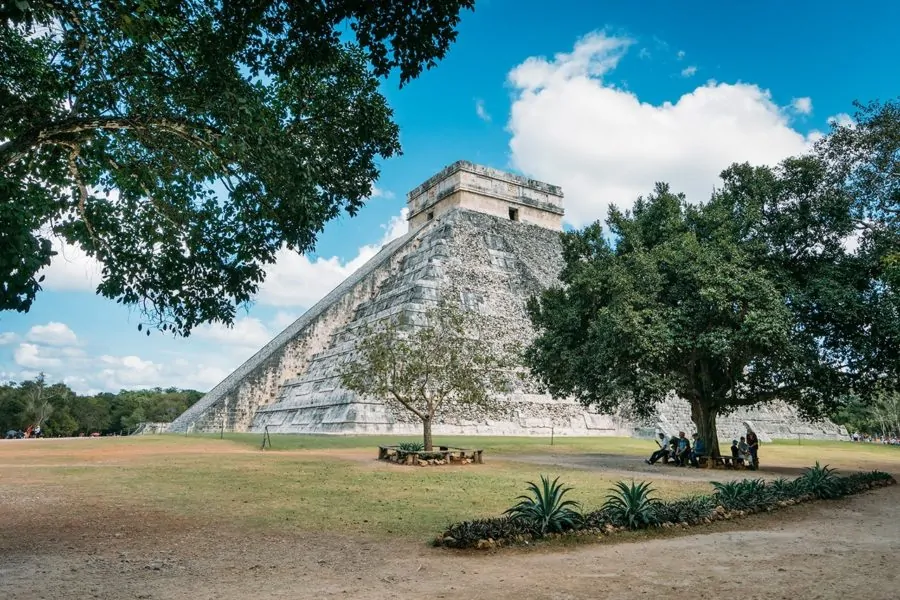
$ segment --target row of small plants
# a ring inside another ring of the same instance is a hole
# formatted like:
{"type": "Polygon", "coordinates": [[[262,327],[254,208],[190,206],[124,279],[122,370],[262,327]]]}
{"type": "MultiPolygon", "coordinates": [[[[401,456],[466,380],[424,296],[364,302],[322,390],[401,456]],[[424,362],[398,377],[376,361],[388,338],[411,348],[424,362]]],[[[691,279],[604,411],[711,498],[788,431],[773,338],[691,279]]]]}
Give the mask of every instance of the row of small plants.
{"type": "Polygon", "coordinates": [[[618,482],[610,492],[601,508],[590,512],[584,512],[579,504],[564,496],[573,489],[542,475],[540,485],[528,482],[528,494],[518,497],[516,504],[506,511],[502,517],[459,522],[452,525],[434,541],[436,545],[458,548],[489,548],[501,545],[523,543],[553,535],[598,535],[636,529],[683,527],[733,518],[816,499],[834,499],[866,490],[896,483],[890,474],[878,471],[839,476],[835,470],[818,463],[793,480],[783,478],[770,481],[759,479],[713,483],[713,493],[671,501],[661,501],[653,496],[654,489],[646,482],[618,482]]]}

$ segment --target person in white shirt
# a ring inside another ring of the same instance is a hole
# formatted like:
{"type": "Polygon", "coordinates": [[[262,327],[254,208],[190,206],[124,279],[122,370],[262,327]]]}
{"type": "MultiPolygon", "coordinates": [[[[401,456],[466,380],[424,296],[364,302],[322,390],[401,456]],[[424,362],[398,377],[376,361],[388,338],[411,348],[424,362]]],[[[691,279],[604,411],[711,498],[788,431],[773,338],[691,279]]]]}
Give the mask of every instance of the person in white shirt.
{"type": "Polygon", "coordinates": [[[663,432],[658,432],[658,439],[657,443],[659,444],[660,448],[652,454],[650,458],[645,460],[646,463],[651,465],[664,457],[668,457],[670,446],[670,437],[663,432]]]}

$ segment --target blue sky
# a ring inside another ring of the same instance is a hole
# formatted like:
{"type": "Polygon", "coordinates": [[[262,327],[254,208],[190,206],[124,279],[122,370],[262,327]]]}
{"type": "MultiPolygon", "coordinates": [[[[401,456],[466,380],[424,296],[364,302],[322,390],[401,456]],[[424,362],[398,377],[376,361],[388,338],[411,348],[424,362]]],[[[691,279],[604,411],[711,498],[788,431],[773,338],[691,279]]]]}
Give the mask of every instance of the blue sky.
{"type": "Polygon", "coordinates": [[[404,154],[384,162],[376,194],[356,218],[339,218],[327,226],[312,256],[282,255],[255,304],[241,315],[233,330],[207,326],[185,341],[158,334],[147,337],[136,330],[139,315],[91,293],[98,279],[97,269],[71,248],[47,271],[46,288],[27,315],[0,314],[0,379],[22,379],[43,371],[81,391],[160,385],[209,389],[376,251],[381,243],[404,232],[405,193],[449,163],[464,159],[526,174],[564,187],[568,226],[577,227],[604,216],[610,203],[626,207],[657,180],[666,180],[693,199],[702,200],[716,184],[716,174],[734,160],[769,164],[802,150],[827,128],[830,119],[846,120],[852,101],[896,96],[896,68],[900,47],[894,26],[900,19],[900,3],[881,2],[865,10],[841,2],[553,2],[520,1],[478,0],[475,13],[465,13],[457,42],[444,61],[401,90],[392,79],[383,86],[400,128],[404,154]]]}

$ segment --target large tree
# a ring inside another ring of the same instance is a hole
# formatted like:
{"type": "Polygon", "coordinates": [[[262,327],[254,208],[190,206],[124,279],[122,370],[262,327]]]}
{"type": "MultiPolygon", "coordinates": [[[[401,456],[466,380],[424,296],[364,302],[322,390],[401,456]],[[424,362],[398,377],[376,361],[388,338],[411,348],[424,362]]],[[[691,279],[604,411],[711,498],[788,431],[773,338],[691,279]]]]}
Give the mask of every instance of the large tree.
{"type": "Polygon", "coordinates": [[[349,390],[390,404],[402,411],[407,411],[422,422],[425,451],[432,451],[432,425],[440,414],[459,416],[459,412],[475,407],[489,407],[497,395],[508,391],[511,375],[511,357],[515,351],[508,348],[498,348],[490,339],[480,334],[473,319],[458,307],[444,303],[425,312],[418,323],[412,320],[387,320],[360,332],[361,337],[355,353],[341,368],[342,384],[349,390]]]}
{"type": "Polygon", "coordinates": [[[832,292],[840,296],[841,318],[835,330],[858,357],[862,371],[881,388],[888,387],[900,388],[900,100],[883,102],[856,103],[857,110],[852,120],[834,128],[833,132],[818,143],[814,153],[827,168],[826,184],[846,195],[851,200],[851,216],[855,229],[853,256],[847,275],[852,277],[850,284],[832,292]]]}
{"type": "Polygon", "coordinates": [[[149,325],[187,335],[199,322],[233,322],[236,307],[252,299],[281,246],[301,252],[311,249],[324,224],[345,210],[353,216],[369,196],[378,173],[376,160],[399,153],[398,130],[379,87],[379,78],[397,72],[401,86],[443,57],[454,40],[461,10],[475,5],[469,0],[0,0],[0,310],[28,310],[40,288],[40,271],[53,257],[52,235],[80,247],[104,265],[97,293],[143,310],[149,325]]]}
{"type": "Polygon", "coordinates": [[[735,165],[722,174],[724,184],[707,203],[691,204],[661,183],[648,198],[639,199],[631,212],[610,211],[607,232],[599,223],[562,236],[565,262],[560,284],[530,302],[530,315],[539,335],[527,353],[527,361],[544,385],[556,396],[572,396],[610,411],[626,401],[637,414],[648,415],[672,392],[690,402],[693,420],[708,448],[717,453],[716,416],[736,408],[779,399],[797,405],[807,416],[817,416],[840,404],[859,377],[864,355],[848,341],[856,338],[845,329],[861,322],[850,315],[850,307],[864,305],[872,273],[860,279],[855,273],[862,261],[846,249],[854,230],[851,195],[829,182],[827,165],[817,157],[789,159],[776,168],[735,165]]]}

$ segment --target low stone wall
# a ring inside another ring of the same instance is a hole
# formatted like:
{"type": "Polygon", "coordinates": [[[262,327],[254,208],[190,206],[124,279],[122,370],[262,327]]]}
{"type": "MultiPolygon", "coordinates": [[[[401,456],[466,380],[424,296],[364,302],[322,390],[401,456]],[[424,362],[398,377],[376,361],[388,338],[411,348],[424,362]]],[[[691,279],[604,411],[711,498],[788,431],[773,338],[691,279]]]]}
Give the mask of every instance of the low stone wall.
{"type": "Polygon", "coordinates": [[[456,465],[483,464],[483,449],[469,449],[441,446],[438,450],[426,451],[417,451],[405,450],[399,446],[379,446],[378,459],[403,465],[424,467],[429,466],[456,465]]]}

